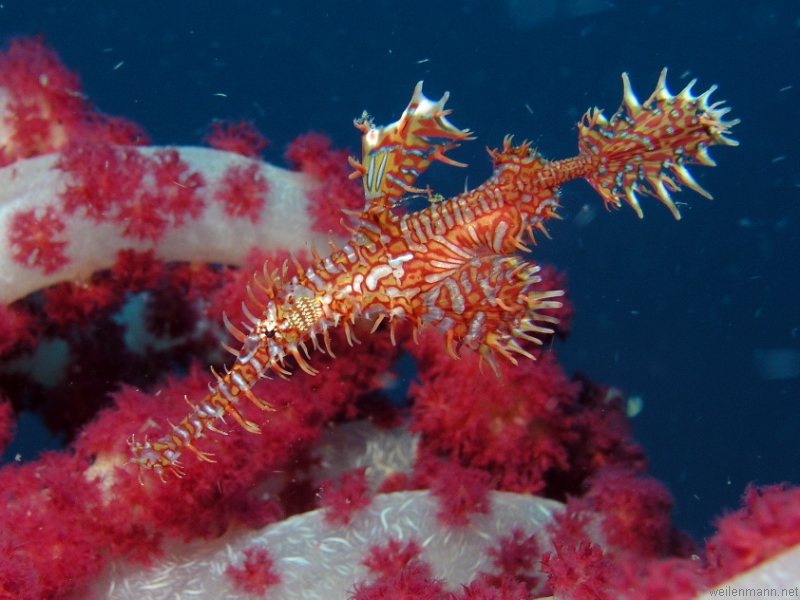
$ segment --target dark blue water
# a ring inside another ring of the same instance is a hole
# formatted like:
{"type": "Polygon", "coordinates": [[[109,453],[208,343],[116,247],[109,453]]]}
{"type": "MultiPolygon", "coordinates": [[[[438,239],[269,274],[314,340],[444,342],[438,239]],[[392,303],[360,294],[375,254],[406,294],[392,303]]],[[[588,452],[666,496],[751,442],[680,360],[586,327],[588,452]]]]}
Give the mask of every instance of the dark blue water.
{"type": "Polygon", "coordinates": [[[212,118],[250,119],[273,141],[266,158],[280,163],[283,147],[298,134],[312,129],[328,133],[337,145],[358,150],[358,136],[350,121],[367,107],[380,124],[395,119],[405,106],[415,83],[424,78],[426,94],[433,98],[450,89],[454,124],[475,130],[479,140],[454,153],[470,170],[434,169],[426,181],[445,194],[462,189],[466,174],[473,185],[491,172],[483,145],[497,146],[506,132],[534,140],[547,157],[566,157],[576,153],[575,122],[590,105],[615,110],[621,99],[620,72],[628,71],[641,100],[650,95],[662,66],[670,67],[669,86],[675,93],[693,77],[699,77],[698,92],[717,82],[716,98],[728,100],[741,124],[733,132],[741,147],[714,149],[717,169],[694,168],[698,181],[716,196],[712,203],[688,191],[680,195],[684,219],[678,222],[655,200],[643,199],[645,219],[640,222],[629,209],[607,214],[593,191],[583,183],[570,183],[563,192],[565,221],[552,229],[553,242],[542,241],[535,255],[567,272],[577,313],[571,338],[559,349],[564,365],[644,399],[644,410],[635,420],[636,437],[649,454],[653,474],[667,483],[677,501],[676,522],[699,538],[711,532],[710,521],[726,507],[735,507],[746,483],[800,482],[800,152],[800,5],[794,1],[699,0],[650,2],[618,0],[613,8],[598,0],[423,2],[281,2],[172,0],[163,2],[0,0],[0,37],[43,33],[69,67],[81,73],[87,93],[104,112],[125,116],[145,127],[156,143],[198,144],[212,118]]]}

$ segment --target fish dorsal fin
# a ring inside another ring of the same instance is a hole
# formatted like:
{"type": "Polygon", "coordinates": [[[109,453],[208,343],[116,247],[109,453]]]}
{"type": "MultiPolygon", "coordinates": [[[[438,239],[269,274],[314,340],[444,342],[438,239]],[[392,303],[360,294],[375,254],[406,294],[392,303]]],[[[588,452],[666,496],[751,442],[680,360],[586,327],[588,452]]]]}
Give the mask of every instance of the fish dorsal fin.
{"type": "Polygon", "coordinates": [[[450,95],[446,92],[438,102],[433,102],[422,94],[422,81],[416,85],[411,101],[398,121],[385,126],[375,126],[371,117],[366,112],[353,123],[362,133],[362,162],[351,158],[350,163],[356,170],[351,177],[362,177],[367,210],[374,207],[392,207],[405,193],[422,193],[426,191],[413,187],[417,178],[436,160],[455,166],[466,166],[445,156],[448,150],[458,147],[460,141],[474,139],[470,130],[461,130],[452,125],[446,117],[451,111],[443,108],[450,95]]]}

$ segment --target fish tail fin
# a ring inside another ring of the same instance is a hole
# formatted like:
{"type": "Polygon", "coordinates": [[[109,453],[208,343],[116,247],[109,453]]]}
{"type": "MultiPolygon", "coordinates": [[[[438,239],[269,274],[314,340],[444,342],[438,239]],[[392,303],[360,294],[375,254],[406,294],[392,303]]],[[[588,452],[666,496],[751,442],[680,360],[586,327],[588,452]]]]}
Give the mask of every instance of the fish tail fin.
{"type": "Polygon", "coordinates": [[[641,218],[643,214],[636,194],[647,194],[656,198],[668,207],[677,220],[681,214],[670,194],[679,191],[683,185],[710,199],[711,195],[697,183],[686,167],[695,164],[715,166],[715,162],[708,154],[708,149],[715,145],[736,146],[738,142],[728,137],[729,132],[740,120],[723,121],[723,117],[730,111],[721,101],[708,104],[716,85],[698,96],[691,95],[694,79],[677,95],[671,95],[666,86],[667,68],[661,72],[656,89],[646,101],[640,104],[632,90],[627,73],[622,75],[624,90],[622,106],[608,119],[598,108],[590,109],[579,123],[579,147],[582,155],[588,158],[594,167],[585,178],[603,198],[606,204],[620,207],[623,201],[630,205],[641,218]]]}

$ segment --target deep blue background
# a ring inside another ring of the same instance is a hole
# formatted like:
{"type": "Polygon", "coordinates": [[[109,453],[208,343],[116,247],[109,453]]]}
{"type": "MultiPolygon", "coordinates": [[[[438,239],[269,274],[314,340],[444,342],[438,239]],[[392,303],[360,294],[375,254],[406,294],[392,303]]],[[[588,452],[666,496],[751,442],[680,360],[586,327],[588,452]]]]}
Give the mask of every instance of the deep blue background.
{"type": "Polygon", "coordinates": [[[570,19],[569,11],[594,0],[538,0],[526,4],[542,23],[525,29],[513,21],[506,2],[404,2],[196,1],[0,0],[0,37],[43,33],[69,67],[81,73],[87,93],[104,112],[125,116],[145,127],[157,144],[198,144],[212,118],[249,118],[273,141],[266,158],[280,163],[283,147],[298,134],[312,129],[328,133],[340,147],[359,148],[351,120],[367,107],[380,124],[398,118],[419,78],[432,99],[450,89],[454,124],[473,129],[480,139],[453,154],[471,165],[468,171],[434,168],[426,181],[445,194],[462,189],[466,174],[474,185],[491,172],[483,145],[498,145],[506,132],[534,140],[547,157],[566,157],[576,153],[575,122],[590,105],[616,110],[621,98],[620,72],[628,71],[641,100],[650,95],[662,66],[670,67],[669,85],[673,93],[698,76],[697,92],[719,83],[715,98],[728,100],[741,124],[733,132],[741,147],[713,149],[717,169],[695,168],[696,178],[717,198],[712,203],[688,191],[682,194],[684,219],[676,223],[665,208],[652,199],[643,199],[645,219],[640,222],[629,209],[607,214],[592,190],[582,182],[568,184],[563,194],[565,221],[552,228],[553,240],[540,243],[535,256],[567,272],[576,314],[573,336],[559,350],[566,367],[644,398],[644,411],[635,419],[636,437],[647,449],[653,474],[667,483],[677,501],[676,522],[699,538],[711,533],[710,521],[726,507],[734,508],[746,483],[800,482],[800,379],[792,375],[793,363],[778,370],[779,379],[764,378],[755,361],[759,351],[779,349],[793,362],[800,348],[800,149],[800,5],[794,0],[752,2],[741,0],[618,0],[613,9],[570,19]]]}

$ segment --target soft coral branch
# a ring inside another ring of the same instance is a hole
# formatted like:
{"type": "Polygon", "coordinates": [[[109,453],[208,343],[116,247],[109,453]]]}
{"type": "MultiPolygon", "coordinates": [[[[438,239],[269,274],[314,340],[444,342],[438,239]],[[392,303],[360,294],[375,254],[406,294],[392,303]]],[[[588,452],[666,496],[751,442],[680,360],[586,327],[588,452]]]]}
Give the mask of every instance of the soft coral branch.
{"type": "MultiPolygon", "coordinates": [[[[0,263],[0,303],[51,285],[45,293],[0,310],[0,353],[15,357],[45,334],[63,336],[74,356],[68,367],[74,405],[60,400],[46,406],[50,422],[68,412],[87,422],[66,450],[0,470],[0,597],[31,598],[81,596],[111,561],[149,563],[177,540],[209,539],[271,525],[276,529],[316,520],[319,538],[285,535],[288,548],[297,537],[315,561],[351,532],[368,544],[341,544],[353,553],[348,566],[371,570],[371,579],[350,587],[357,598],[510,598],[531,593],[542,581],[534,566],[541,563],[552,589],[566,598],[635,597],[688,597],[699,588],[769,559],[798,541],[797,491],[780,487],[746,492],[746,510],[723,519],[704,562],[686,556],[689,546],[668,522],[671,502],[663,487],[644,477],[645,457],[631,438],[619,393],[565,376],[552,354],[535,350],[538,361],[500,367],[501,381],[481,373],[477,355],[467,353],[457,362],[444,355],[437,331],[422,334],[421,346],[407,346],[419,363],[419,381],[412,386],[412,429],[419,437],[412,473],[398,469],[390,447],[373,453],[374,463],[322,465],[321,439],[336,423],[376,414],[374,400],[398,354],[385,327],[368,336],[371,324],[355,323],[362,344],[347,349],[341,328],[332,336],[336,356],[314,356],[317,378],[296,374],[291,381],[260,382],[254,389],[278,409],[268,415],[243,406],[265,433],[256,437],[237,428],[196,442],[216,463],[186,460],[184,478],[164,484],[153,477],[140,479],[128,459],[127,435],[158,437],[186,412],[186,399],[201,398],[212,377],[196,358],[207,353],[224,309],[234,316],[240,308],[255,246],[287,254],[339,225],[340,207],[358,208],[364,199],[347,176],[344,158],[322,135],[304,136],[286,153],[305,173],[292,173],[253,160],[265,140],[246,126],[217,131],[211,142],[240,154],[199,148],[148,148],[138,127],[97,113],[80,93],[79,82],[39,40],[17,40],[0,57],[0,263]],[[131,294],[147,295],[146,329],[159,337],[188,338],[167,351],[146,347],[136,358],[113,317],[131,294]],[[427,555],[438,545],[441,565],[454,566],[449,544],[471,537],[472,553],[458,576],[468,585],[455,593],[435,574],[427,555]],[[328,498],[334,520],[311,514],[285,519],[308,508],[323,465],[328,477],[353,469],[328,498]],[[556,549],[542,558],[544,524],[560,508],[530,495],[534,491],[569,503],[550,531],[556,549]],[[376,473],[393,474],[386,488],[421,487],[432,490],[367,496],[376,473]],[[153,377],[137,386],[122,383],[133,370],[153,377]],[[501,542],[479,558],[473,550],[490,539],[501,542]],[[203,263],[239,264],[247,260],[246,273],[203,263]],[[182,369],[187,373],[152,383],[168,371],[182,369]],[[476,558],[495,573],[476,573],[476,558]],[[401,546],[391,535],[416,540],[401,546]],[[113,405],[100,408],[112,388],[113,405]]],[[[244,549],[245,564],[229,569],[229,577],[258,594],[283,582],[277,553],[244,549]]],[[[0,448],[11,437],[11,405],[0,399],[0,448]]],[[[545,286],[561,287],[556,274],[545,271],[545,286]]],[[[561,310],[564,336],[571,308],[561,310]]],[[[372,432],[365,445],[388,439],[372,432]]],[[[217,571],[201,567],[201,578],[217,571]]],[[[283,557],[296,558],[294,546],[283,557]]]]}
{"type": "Polygon", "coordinates": [[[160,259],[240,264],[253,247],[301,250],[312,239],[321,247],[328,236],[312,232],[307,193],[321,184],[301,173],[291,172],[233,154],[204,148],[161,149],[139,148],[124,150],[126,165],[139,165],[133,169],[122,169],[102,184],[103,193],[91,191],[85,184],[76,189],[75,174],[65,170],[60,155],[37,157],[0,170],[0,268],[0,301],[10,302],[56,282],[87,278],[92,272],[113,266],[118,250],[153,250],[160,259]],[[261,203],[241,209],[229,203],[230,183],[221,178],[231,169],[241,169],[268,191],[261,203]],[[159,170],[178,164],[183,172],[192,174],[167,184],[159,170]],[[69,205],[56,192],[66,188],[69,205]],[[166,187],[157,188],[158,176],[166,187]],[[206,185],[198,184],[201,175],[206,185]],[[106,211],[110,207],[111,219],[106,211]]]}
{"type": "Polygon", "coordinates": [[[64,66],[56,54],[45,45],[42,38],[12,38],[5,52],[0,52],[0,167],[28,158],[58,151],[70,142],[91,141],[102,141],[115,144],[140,145],[148,142],[147,137],[139,127],[123,119],[99,114],[81,92],[80,78],[64,66]]]}
{"type": "Polygon", "coordinates": [[[327,199],[355,198],[358,186],[349,180],[344,153],[332,150],[326,137],[315,134],[313,150],[301,143],[289,156],[303,172],[292,172],[255,160],[266,140],[246,124],[217,130],[210,140],[223,149],[142,147],[147,138],[135,125],[98,113],[81,93],[79,77],[68,71],[40,39],[13,39],[6,52],[0,51],[0,302],[11,302],[57,282],[88,278],[95,271],[112,266],[119,250],[154,251],[158,258],[240,264],[251,248],[300,250],[311,240],[322,248],[331,228],[338,228],[338,219],[321,221],[315,216],[327,199]]]}

